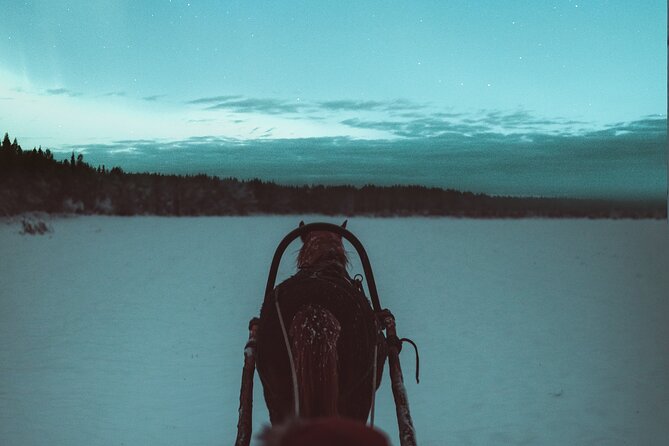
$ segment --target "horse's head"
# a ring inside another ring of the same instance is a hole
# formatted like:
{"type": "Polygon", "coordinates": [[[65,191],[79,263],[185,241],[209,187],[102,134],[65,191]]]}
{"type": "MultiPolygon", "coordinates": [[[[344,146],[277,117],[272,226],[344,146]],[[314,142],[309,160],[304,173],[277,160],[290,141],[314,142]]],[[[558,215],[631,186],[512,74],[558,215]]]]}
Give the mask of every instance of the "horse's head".
{"type": "MultiPolygon", "coordinates": [[[[312,231],[305,234],[301,237],[303,244],[298,255],[297,264],[299,269],[312,267],[324,263],[335,263],[345,269],[348,262],[341,235],[326,231],[312,231]]],[[[346,220],[340,227],[346,228],[346,220]]],[[[304,225],[304,222],[300,222],[300,227],[304,225]]]]}

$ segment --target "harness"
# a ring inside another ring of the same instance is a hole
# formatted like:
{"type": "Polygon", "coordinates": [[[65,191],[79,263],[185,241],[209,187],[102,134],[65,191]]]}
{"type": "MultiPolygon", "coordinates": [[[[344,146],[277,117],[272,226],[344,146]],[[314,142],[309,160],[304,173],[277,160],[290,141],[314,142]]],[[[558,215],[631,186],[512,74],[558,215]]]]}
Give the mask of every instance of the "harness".
{"type": "MultiPolygon", "coordinates": [[[[289,387],[297,388],[294,369],[292,373],[292,386],[289,378],[280,372],[278,377],[274,372],[278,366],[286,371],[292,362],[284,321],[292,320],[298,308],[309,303],[321,305],[331,311],[343,327],[338,343],[347,353],[341,357],[340,382],[348,395],[355,391],[370,372],[374,374],[371,411],[372,424],[374,415],[374,396],[376,388],[376,365],[378,361],[377,353],[382,347],[384,358],[387,353],[392,390],[395,402],[401,446],[415,446],[415,435],[398,355],[404,341],[416,346],[411,340],[397,336],[394,316],[386,309],[381,308],[369,259],[360,241],[345,228],[327,223],[304,224],[287,234],[277,247],[271,264],[259,319],[252,319],[249,332],[249,341],[246,345],[236,446],[248,446],[251,432],[252,385],[254,369],[257,365],[271,417],[272,411],[269,398],[290,398],[289,387]],[[344,265],[337,262],[326,262],[302,267],[296,274],[275,287],[275,283],[281,258],[289,244],[310,231],[328,231],[339,235],[351,243],[360,257],[369,293],[369,299],[365,296],[361,275],[349,276],[344,265]],[[261,368],[272,375],[271,382],[264,380],[261,368]],[[298,288],[303,288],[303,295],[290,293],[298,288]],[[283,334],[283,341],[277,335],[280,329],[283,334]],[[370,352],[371,348],[375,352],[372,359],[370,352]],[[380,330],[385,330],[386,338],[380,330]],[[362,324],[363,319],[369,323],[362,324]]],[[[416,379],[418,380],[419,357],[416,350],[416,379]]],[[[355,395],[351,395],[352,399],[347,402],[356,404],[355,395]]]]}

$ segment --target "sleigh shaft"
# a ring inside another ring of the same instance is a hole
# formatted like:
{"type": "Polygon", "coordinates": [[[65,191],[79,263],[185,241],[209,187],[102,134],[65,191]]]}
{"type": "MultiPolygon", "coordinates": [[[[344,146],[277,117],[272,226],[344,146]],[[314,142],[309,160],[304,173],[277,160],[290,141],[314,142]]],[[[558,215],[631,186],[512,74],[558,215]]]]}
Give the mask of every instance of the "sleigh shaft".
{"type": "MultiPolygon", "coordinates": [[[[401,342],[388,342],[388,359],[392,390],[396,408],[396,412],[398,423],[400,442],[400,446],[416,446],[416,436],[410,411],[407,393],[404,383],[402,371],[399,356],[401,342]]],[[[388,340],[398,340],[397,335],[394,317],[388,313],[384,318],[384,323],[388,340]]]]}
{"type": "Polygon", "coordinates": [[[250,443],[252,431],[253,384],[255,368],[257,321],[255,318],[251,320],[249,327],[249,337],[244,350],[244,364],[242,374],[240,394],[239,416],[237,427],[237,437],[235,442],[235,446],[248,446],[250,443]]]}

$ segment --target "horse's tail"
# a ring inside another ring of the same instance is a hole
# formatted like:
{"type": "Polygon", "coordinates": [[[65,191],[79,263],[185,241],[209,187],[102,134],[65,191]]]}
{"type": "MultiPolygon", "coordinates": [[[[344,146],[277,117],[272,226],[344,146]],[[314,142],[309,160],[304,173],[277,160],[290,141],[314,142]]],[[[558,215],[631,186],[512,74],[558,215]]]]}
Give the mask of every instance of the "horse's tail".
{"type": "Polygon", "coordinates": [[[300,410],[300,417],[311,418],[337,415],[338,397],[339,391],[337,342],[341,329],[340,323],[332,313],[321,306],[309,304],[302,307],[294,316],[289,331],[298,387],[300,410]]]}

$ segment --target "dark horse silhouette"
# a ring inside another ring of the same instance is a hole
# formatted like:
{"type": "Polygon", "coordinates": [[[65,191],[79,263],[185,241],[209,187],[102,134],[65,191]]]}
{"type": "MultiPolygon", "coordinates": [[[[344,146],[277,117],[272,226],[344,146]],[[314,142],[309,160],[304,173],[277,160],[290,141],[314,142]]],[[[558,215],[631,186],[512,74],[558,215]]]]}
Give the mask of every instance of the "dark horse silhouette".
{"type": "Polygon", "coordinates": [[[308,418],[339,416],[366,422],[372,404],[374,383],[379,386],[386,355],[385,344],[373,311],[359,283],[350,278],[347,272],[348,259],[340,235],[325,231],[311,231],[302,236],[303,245],[297,259],[298,272],[277,286],[272,294],[266,296],[261,309],[258,329],[256,363],[272,425],[295,417],[308,418]],[[295,413],[294,393],[290,357],[286,344],[290,347],[297,385],[299,413],[295,413]]]}
{"type": "Polygon", "coordinates": [[[265,429],[259,436],[262,446],[347,446],[391,446],[385,434],[369,426],[359,422],[339,417],[331,417],[306,420],[294,420],[284,424],[265,429]]]}

